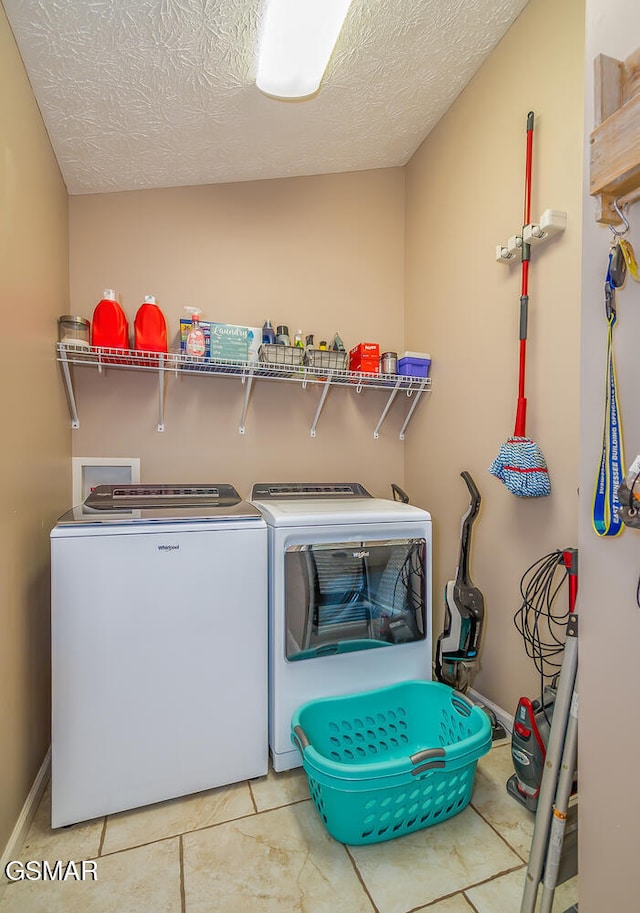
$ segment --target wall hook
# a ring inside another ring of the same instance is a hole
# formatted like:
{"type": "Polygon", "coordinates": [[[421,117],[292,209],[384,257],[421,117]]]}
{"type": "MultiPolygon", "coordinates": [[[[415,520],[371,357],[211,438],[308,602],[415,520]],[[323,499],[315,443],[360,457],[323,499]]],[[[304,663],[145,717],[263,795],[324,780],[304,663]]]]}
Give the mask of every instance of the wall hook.
{"type": "Polygon", "coordinates": [[[619,198],[612,202],[612,207],[624,225],[624,229],[621,231],[617,229],[612,225],[609,226],[615,238],[619,238],[627,234],[630,229],[630,224],[626,216],[627,203],[623,205],[622,210],[619,206],[619,198]]]}

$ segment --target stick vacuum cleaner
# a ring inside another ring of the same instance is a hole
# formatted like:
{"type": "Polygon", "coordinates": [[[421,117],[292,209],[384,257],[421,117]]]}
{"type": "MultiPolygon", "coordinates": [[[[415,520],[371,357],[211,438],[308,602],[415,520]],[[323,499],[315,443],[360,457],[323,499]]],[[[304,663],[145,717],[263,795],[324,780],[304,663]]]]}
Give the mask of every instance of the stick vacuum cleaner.
{"type": "Polygon", "coordinates": [[[445,588],[445,617],[444,632],[438,637],[435,664],[435,672],[437,679],[463,693],[467,691],[472,674],[476,667],[485,611],[483,594],[471,579],[469,572],[469,558],[472,527],[479,511],[481,500],[480,494],[469,472],[464,471],[460,473],[467,486],[470,496],[469,507],[462,520],[459,559],[455,579],[448,582],[445,588]]]}

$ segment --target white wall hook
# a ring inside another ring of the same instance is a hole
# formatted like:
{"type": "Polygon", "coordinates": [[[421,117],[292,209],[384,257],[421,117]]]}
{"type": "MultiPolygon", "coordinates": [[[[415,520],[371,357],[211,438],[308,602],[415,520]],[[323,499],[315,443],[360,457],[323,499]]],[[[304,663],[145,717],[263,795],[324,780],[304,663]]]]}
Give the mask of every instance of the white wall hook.
{"type": "Polygon", "coordinates": [[[514,251],[510,251],[506,246],[499,244],[496,249],[496,261],[507,264],[514,262],[520,258],[516,254],[514,251]]]}
{"type": "Polygon", "coordinates": [[[544,242],[562,232],[566,229],[567,219],[567,212],[548,209],[544,211],[538,224],[533,223],[525,227],[523,233],[524,242],[534,246],[544,242]]]}
{"type": "Polygon", "coordinates": [[[532,223],[524,227],[521,235],[515,235],[508,239],[506,246],[501,244],[497,245],[496,252],[496,261],[507,264],[521,261],[523,243],[533,246],[546,242],[566,229],[567,219],[567,212],[548,209],[543,212],[538,223],[532,223]]]}

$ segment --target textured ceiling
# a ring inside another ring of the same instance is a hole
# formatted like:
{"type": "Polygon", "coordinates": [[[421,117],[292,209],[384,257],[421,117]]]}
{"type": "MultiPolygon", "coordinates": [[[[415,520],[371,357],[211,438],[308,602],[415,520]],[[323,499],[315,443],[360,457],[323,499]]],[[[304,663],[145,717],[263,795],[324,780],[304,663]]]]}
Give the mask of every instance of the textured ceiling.
{"type": "Polygon", "coordinates": [[[257,42],[264,0],[2,0],[70,194],[76,194],[236,181],[367,169],[405,164],[524,7],[528,0],[354,0],[318,95],[304,102],[284,102],[264,97],[255,86],[257,42]]]}

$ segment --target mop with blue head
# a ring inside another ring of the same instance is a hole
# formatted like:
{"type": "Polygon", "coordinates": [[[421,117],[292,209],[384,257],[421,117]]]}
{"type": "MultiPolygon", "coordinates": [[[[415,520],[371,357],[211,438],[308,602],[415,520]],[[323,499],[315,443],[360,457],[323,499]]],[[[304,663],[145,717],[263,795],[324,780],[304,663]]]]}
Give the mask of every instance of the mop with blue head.
{"type": "MultiPolygon", "coordinates": [[[[489,468],[489,472],[503,482],[509,491],[519,497],[540,497],[552,494],[546,461],[538,445],[526,435],[525,427],[526,423],[525,373],[528,314],[528,286],[530,255],[530,245],[522,242],[522,262],[520,308],[520,348],[518,401],[514,434],[501,447],[498,455],[489,468]]],[[[530,111],[527,117],[527,135],[524,214],[524,226],[530,225],[532,159],[534,114],[530,111]]]]}

